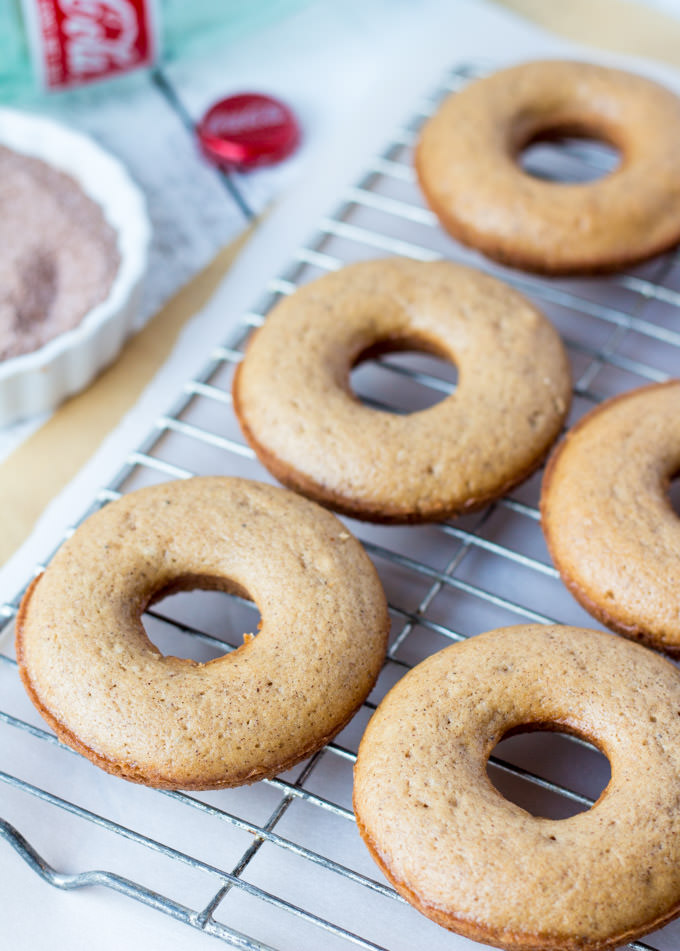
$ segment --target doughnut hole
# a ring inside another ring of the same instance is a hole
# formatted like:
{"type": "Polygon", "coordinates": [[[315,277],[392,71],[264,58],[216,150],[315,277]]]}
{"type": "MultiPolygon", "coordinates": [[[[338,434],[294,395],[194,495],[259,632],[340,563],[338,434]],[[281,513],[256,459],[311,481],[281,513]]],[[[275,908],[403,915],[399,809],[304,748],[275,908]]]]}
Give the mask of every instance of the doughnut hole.
{"type": "Polygon", "coordinates": [[[171,588],[166,588],[155,595],[141,620],[148,638],[164,656],[173,656],[205,663],[239,648],[248,636],[257,634],[261,618],[259,610],[246,591],[231,586],[229,591],[225,590],[225,582],[218,579],[179,579],[171,588]]]}
{"type": "Polygon", "coordinates": [[[448,357],[434,347],[417,340],[399,340],[379,341],[363,351],[356,360],[350,374],[349,385],[355,396],[366,406],[399,415],[403,415],[427,409],[441,402],[455,390],[458,378],[457,368],[448,357]]]}
{"type": "Polygon", "coordinates": [[[676,515],[680,518],[680,473],[677,473],[670,482],[668,494],[671,506],[676,515]]]}
{"type": "Polygon", "coordinates": [[[522,146],[517,155],[517,161],[522,170],[532,177],[556,183],[585,183],[599,180],[615,171],[621,165],[622,155],[616,145],[590,134],[566,135],[558,131],[545,130],[534,135],[522,146]]]}
{"type": "Polygon", "coordinates": [[[521,771],[529,772],[550,784],[562,787],[594,801],[598,799],[608,784],[611,777],[610,763],[606,756],[589,742],[575,742],[574,737],[557,731],[527,725],[516,730],[501,740],[492,751],[491,758],[519,768],[518,772],[507,771],[490,760],[487,764],[487,775],[492,784],[502,796],[537,817],[555,820],[565,819],[589,809],[588,803],[570,798],[555,789],[543,787],[531,779],[520,775],[521,771]]]}

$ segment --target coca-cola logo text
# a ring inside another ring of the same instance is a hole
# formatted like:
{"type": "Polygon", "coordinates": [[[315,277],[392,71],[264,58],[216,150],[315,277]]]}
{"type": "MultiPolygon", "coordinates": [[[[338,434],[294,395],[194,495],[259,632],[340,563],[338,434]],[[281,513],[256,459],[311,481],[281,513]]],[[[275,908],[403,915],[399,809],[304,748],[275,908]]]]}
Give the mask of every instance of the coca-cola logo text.
{"type": "Polygon", "coordinates": [[[256,129],[262,129],[277,126],[286,121],[285,111],[275,103],[263,103],[255,102],[246,105],[240,109],[228,112],[215,113],[210,119],[207,130],[212,134],[219,136],[231,136],[243,134],[256,129]]]}
{"type": "Polygon", "coordinates": [[[62,24],[62,29],[66,38],[66,50],[69,72],[75,77],[106,71],[113,64],[124,69],[135,64],[138,56],[136,46],[139,30],[137,11],[127,0],[60,0],[60,6],[65,18],[62,24]]]}

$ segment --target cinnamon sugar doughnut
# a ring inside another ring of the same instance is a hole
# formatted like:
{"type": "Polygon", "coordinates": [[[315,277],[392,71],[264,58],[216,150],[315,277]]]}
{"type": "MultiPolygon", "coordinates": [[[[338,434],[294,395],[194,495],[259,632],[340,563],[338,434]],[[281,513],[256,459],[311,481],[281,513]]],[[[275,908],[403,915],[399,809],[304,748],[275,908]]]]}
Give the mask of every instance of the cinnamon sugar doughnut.
{"type": "Polygon", "coordinates": [[[431,656],[403,678],[380,704],[362,739],[355,769],[354,802],[359,830],[374,859],[398,891],[421,912],[443,926],[475,940],[517,951],[602,951],[622,945],[668,922],[680,912],[680,675],[671,663],[641,646],[606,633],[568,627],[531,625],[501,629],[476,636],[431,656]],[[535,817],[507,799],[493,786],[485,770],[490,753],[503,736],[533,727],[575,734],[595,744],[609,758],[612,779],[591,810],[560,820],[535,817]]]}
{"type": "Polygon", "coordinates": [[[451,95],[424,128],[416,151],[416,167],[423,193],[444,227],[455,237],[495,259],[529,270],[551,273],[573,273],[617,269],[664,251],[680,240],[680,176],[677,169],[680,150],[680,99],[671,91],[639,75],[586,63],[555,60],[532,62],[502,70],[451,95]],[[531,176],[518,165],[517,157],[530,142],[558,135],[589,136],[615,146],[621,152],[620,166],[600,179],[589,183],[551,183],[531,176]]]}
{"type": "Polygon", "coordinates": [[[395,258],[352,264],[298,289],[274,308],[250,342],[233,384],[234,408],[244,434],[264,465],[284,484],[340,512],[376,522],[418,522],[436,520],[481,507],[523,480],[538,466],[559,432],[571,399],[569,363],[559,337],[549,321],[521,295],[497,280],[452,262],[425,263],[395,258]],[[350,370],[366,356],[401,348],[427,351],[450,359],[458,368],[458,386],[452,394],[428,409],[401,416],[364,406],[349,388],[350,370]]]}
{"type": "Polygon", "coordinates": [[[680,472],[680,380],[635,389],[600,404],[571,429],[550,459],[543,480],[541,499],[542,525],[551,556],[566,585],[584,608],[613,630],[680,657],[680,518],[671,505],[668,493],[669,481],[680,472]]]}
{"type": "Polygon", "coordinates": [[[346,724],[371,690],[384,658],[389,623],[384,595],[375,570],[361,546],[332,514],[288,491],[241,479],[213,477],[162,484],[126,495],[86,519],[24,596],[18,617],[16,639],[20,674],[31,699],[61,740],[106,770],[129,780],[162,788],[217,788],[253,782],[288,768],[320,748],[346,724]],[[162,655],[147,637],[139,617],[149,604],[171,591],[200,587],[220,589],[251,597],[261,610],[260,632],[234,652],[204,663],[162,655]]]}

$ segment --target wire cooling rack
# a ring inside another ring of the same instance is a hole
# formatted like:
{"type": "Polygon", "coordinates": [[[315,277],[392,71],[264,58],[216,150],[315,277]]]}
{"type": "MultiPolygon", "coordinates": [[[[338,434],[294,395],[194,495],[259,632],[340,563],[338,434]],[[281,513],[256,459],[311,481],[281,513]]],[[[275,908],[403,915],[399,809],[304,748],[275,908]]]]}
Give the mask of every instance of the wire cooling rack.
{"type": "MultiPolygon", "coordinates": [[[[359,840],[351,808],[352,768],[360,736],[375,706],[398,678],[432,652],[470,635],[505,624],[555,621],[597,627],[565,591],[546,554],[537,507],[540,473],[483,512],[435,525],[400,527],[370,526],[347,520],[374,560],[388,595],[392,624],[388,659],[372,696],[335,742],[283,776],[241,789],[192,794],[154,791],[106,775],[62,745],[42,723],[21,690],[9,636],[21,594],[1,608],[7,649],[0,657],[0,778],[3,784],[1,832],[7,843],[46,881],[62,890],[103,885],[235,947],[247,949],[399,949],[475,947],[418,915],[384,881],[359,840]]],[[[461,88],[480,69],[464,66],[456,69],[344,196],[335,214],[322,220],[311,240],[297,251],[284,275],[271,283],[255,309],[245,315],[225,346],[213,351],[202,373],[184,385],[176,402],[91,505],[86,515],[120,494],[149,483],[198,474],[232,473],[270,481],[240,434],[231,409],[230,382],[249,337],[277,300],[312,278],[361,258],[398,254],[426,261],[443,257],[464,261],[509,281],[539,305],[561,331],[573,365],[574,401],[570,424],[601,399],[651,381],[662,381],[680,371],[680,259],[670,254],[612,278],[549,280],[505,269],[460,246],[444,234],[422,200],[414,179],[411,150],[420,125],[444,96],[461,88]]],[[[503,793],[538,814],[560,819],[590,806],[608,780],[608,764],[601,754],[574,738],[539,733],[505,740],[493,755],[488,774],[503,793]]],[[[234,649],[258,621],[253,604],[215,591],[170,596],[147,613],[143,622],[149,635],[162,651],[205,660],[234,649]]],[[[455,388],[455,369],[428,355],[391,354],[361,366],[352,374],[355,391],[369,404],[403,413],[428,406],[455,388]]],[[[532,147],[522,159],[531,174],[564,180],[582,180],[607,171],[614,158],[604,147],[575,141],[532,147]]],[[[632,947],[667,951],[680,945],[680,929],[672,925],[632,947]]]]}

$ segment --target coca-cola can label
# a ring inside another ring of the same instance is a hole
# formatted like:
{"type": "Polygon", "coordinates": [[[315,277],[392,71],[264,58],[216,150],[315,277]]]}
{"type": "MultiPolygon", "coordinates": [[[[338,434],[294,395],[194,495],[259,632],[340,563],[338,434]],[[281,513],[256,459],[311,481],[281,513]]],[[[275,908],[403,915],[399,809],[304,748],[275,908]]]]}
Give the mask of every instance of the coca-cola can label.
{"type": "Polygon", "coordinates": [[[35,69],[42,86],[48,89],[65,88],[111,77],[151,64],[156,59],[157,41],[157,20],[153,0],[21,0],[35,69]]]}

